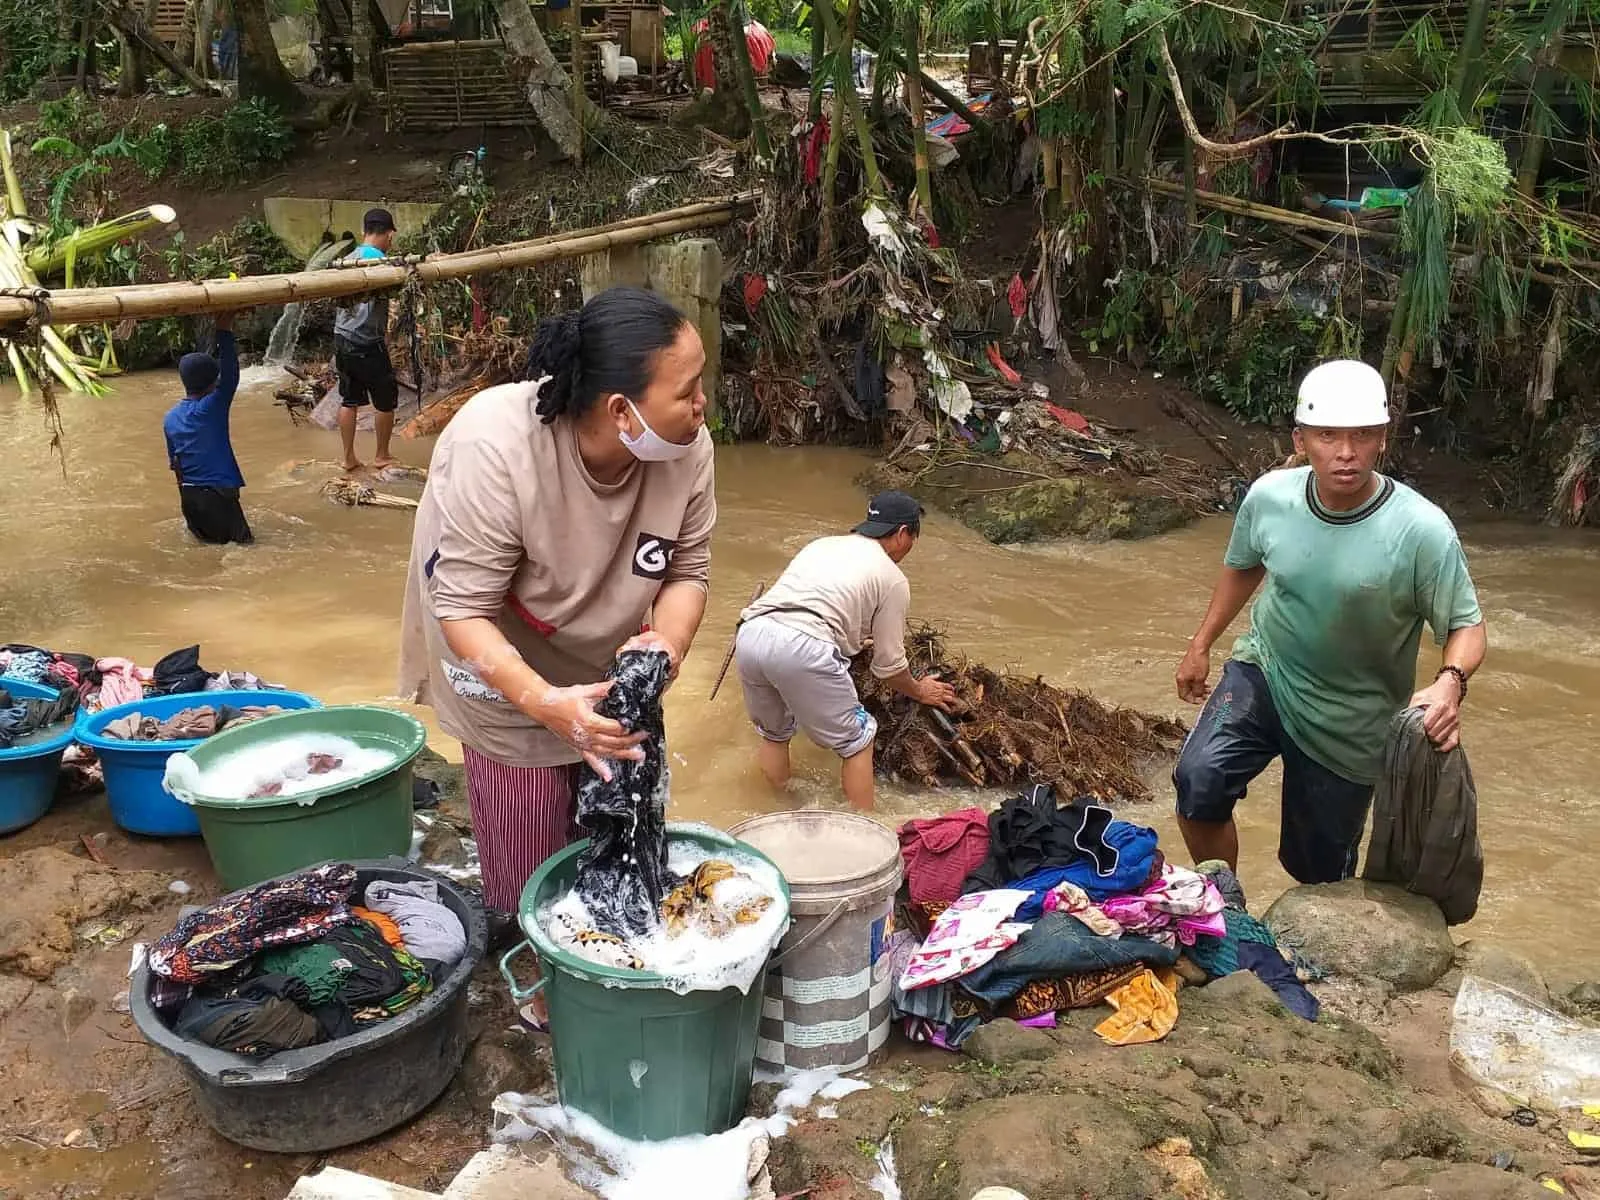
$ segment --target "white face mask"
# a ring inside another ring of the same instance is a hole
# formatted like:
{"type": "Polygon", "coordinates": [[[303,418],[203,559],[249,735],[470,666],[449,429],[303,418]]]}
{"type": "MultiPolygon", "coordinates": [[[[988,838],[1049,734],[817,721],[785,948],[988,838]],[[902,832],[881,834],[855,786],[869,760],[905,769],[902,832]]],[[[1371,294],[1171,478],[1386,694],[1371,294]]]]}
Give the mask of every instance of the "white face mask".
{"type": "Polygon", "coordinates": [[[630,399],[627,403],[644,431],[637,437],[632,439],[626,432],[619,431],[619,438],[624,445],[640,462],[666,462],[682,459],[694,449],[697,438],[686,444],[674,443],[659,436],[644,419],[630,399]]]}

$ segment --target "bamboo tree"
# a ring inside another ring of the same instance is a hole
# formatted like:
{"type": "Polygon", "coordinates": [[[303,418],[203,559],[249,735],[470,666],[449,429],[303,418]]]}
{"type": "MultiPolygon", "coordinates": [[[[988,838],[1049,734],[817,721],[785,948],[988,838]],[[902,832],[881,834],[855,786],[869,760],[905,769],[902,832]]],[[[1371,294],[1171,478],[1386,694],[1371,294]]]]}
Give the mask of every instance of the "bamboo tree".
{"type": "Polygon", "coordinates": [[[848,0],[844,33],[840,34],[831,5],[833,0],[818,0],[813,12],[821,15],[828,36],[834,46],[834,90],[827,149],[822,178],[819,260],[825,265],[831,262],[834,246],[835,195],[840,151],[846,112],[846,91],[854,93],[854,72],[851,53],[861,0],[848,0]]]}
{"type": "Polygon", "coordinates": [[[810,14],[811,28],[811,79],[807,117],[808,123],[815,125],[821,117],[822,110],[824,74],[822,64],[826,53],[825,26],[816,11],[816,5],[832,2],[830,0],[815,0],[810,14]]]}
{"type": "Polygon", "coordinates": [[[1466,23],[1461,46],[1457,53],[1453,86],[1461,113],[1465,119],[1470,117],[1475,105],[1482,65],[1484,37],[1491,0],[1469,0],[1466,23]]]}
{"type": "Polygon", "coordinates": [[[758,159],[763,162],[771,162],[773,157],[769,133],[765,119],[753,66],[750,58],[745,16],[741,0],[725,0],[733,27],[733,64],[749,115],[758,159]]]}
{"type": "Polygon", "coordinates": [[[906,52],[910,68],[905,73],[905,85],[912,126],[916,184],[915,192],[922,219],[929,226],[935,225],[931,188],[931,175],[927,144],[925,112],[920,77],[921,55],[921,0],[910,0],[906,14],[906,52]]]}
{"type": "Polygon", "coordinates": [[[351,0],[351,39],[353,74],[353,82],[357,88],[371,91],[374,84],[372,61],[375,43],[370,0],[351,0]]]}
{"type": "MultiPolygon", "coordinates": [[[[847,9],[846,28],[840,39],[841,51],[840,70],[844,77],[844,87],[836,80],[836,94],[835,115],[840,118],[838,99],[841,93],[854,127],[862,160],[863,173],[868,192],[872,195],[882,195],[881,175],[871,139],[870,126],[855,83],[853,51],[860,4],[859,0],[851,0],[847,9]]],[[[832,26],[833,14],[829,11],[827,18],[832,26]]],[[[834,145],[830,139],[830,151],[834,145]]]]}
{"type": "Polygon", "coordinates": [[[1566,27],[1566,15],[1564,11],[1555,21],[1548,36],[1540,45],[1534,56],[1534,79],[1529,100],[1529,109],[1522,150],[1518,163],[1517,190],[1525,196],[1533,195],[1539,178],[1551,120],[1551,104],[1559,72],[1559,60],[1566,27]]]}

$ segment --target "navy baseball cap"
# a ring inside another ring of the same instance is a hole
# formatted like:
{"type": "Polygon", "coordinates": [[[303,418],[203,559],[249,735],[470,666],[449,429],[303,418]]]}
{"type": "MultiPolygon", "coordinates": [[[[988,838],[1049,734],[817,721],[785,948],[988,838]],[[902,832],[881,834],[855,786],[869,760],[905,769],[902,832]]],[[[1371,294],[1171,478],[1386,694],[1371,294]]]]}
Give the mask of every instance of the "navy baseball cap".
{"type": "Polygon", "coordinates": [[[875,538],[881,538],[893,534],[902,526],[909,527],[914,534],[919,533],[923,508],[915,498],[903,491],[891,490],[876,494],[869,501],[866,519],[854,527],[853,532],[875,538]]]}

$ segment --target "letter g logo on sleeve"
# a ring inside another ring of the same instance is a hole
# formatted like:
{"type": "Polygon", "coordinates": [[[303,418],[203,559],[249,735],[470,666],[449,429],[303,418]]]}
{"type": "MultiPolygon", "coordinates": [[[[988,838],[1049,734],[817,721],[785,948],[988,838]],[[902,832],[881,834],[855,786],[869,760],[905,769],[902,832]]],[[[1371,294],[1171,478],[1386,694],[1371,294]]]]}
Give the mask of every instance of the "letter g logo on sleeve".
{"type": "Polygon", "coordinates": [[[677,541],[646,533],[640,533],[633,558],[633,573],[637,576],[654,580],[664,579],[677,545],[677,541]]]}

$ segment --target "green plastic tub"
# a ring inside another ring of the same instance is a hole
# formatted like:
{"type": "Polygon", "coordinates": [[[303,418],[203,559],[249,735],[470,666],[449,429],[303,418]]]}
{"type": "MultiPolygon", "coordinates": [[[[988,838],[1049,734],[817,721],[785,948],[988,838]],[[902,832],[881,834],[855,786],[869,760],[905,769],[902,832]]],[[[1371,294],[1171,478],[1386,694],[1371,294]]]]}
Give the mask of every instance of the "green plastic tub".
{"type": "Polygon", "coordinates": [[[425,743],[425,728],[411,715],[369,706],[346,706],[284,713],[225,731],[173,759],[188,758],[202,771],[228,754],[276,739],[303,734],[328,734],[346,738],[361,746],[393,753],[393,764],[323,790],[311,790],[292,797],[243,799],[200,795],[177,781],[170,763],[165,786],[179,799],[195,807],[208,853],[225,889],[232,891],[332,859],[374,859],[407,854],[412,841],[413,762],[425,743]]]}
{"type": "MultiPolygon", "coordinates": [[[[519,1004],[541,989],[548,1004],[555,1076],[562,1105],[590,1116],[612,1131],[631,1140],[659,1141],[686,1135],[717,1134],[735,1126],[745,1117],[752,1083],[767,967],[763,967],[747,994],[732,988],[676,994],[659,974],[611,968],[575,956],[555,945],[536,921],[537,911],[572,888],[579,856],[589,843],[584,840],[549,858],[524,886],[518,920],[527,939],[502,957],[501,968],[519,1004]],[[538,956],[543,978],[532,988],[519,987],[510,969],[512,957],[531,946],[538,956]]],[[[692,841],[718,854],[733,850],[769,862],[757,849],[705,826],[667,826],[669,842],[692,841]]],[[[790,892],[784,883],[781,900],[787,910],[790,892]]]]}

